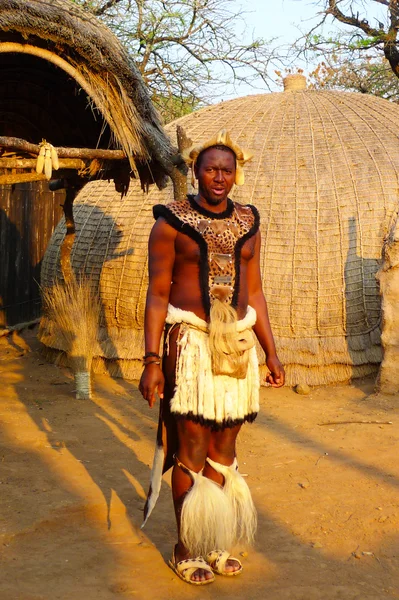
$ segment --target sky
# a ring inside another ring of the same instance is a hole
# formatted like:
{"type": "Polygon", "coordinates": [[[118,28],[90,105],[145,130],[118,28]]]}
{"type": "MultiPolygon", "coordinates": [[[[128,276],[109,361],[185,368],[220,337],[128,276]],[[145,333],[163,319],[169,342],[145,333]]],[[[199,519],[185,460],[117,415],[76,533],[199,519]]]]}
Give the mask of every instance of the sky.
{"type": "MultiPolygon", "coordinates": [[[[311,0],[236,0],[237,8],[241,7],[245,10],[246,35],[250,38],[253,31],[253,37],[261,37],[265,39],[276,38],[275,45],[290,45],[301,36],[300,29],[304,31],[310,28],[312,23],[316,23],[317,8],[311,0]]],[[[233,97],[245,95],[252,93],[259,93],[262,89],[256,89],[244,84],[236,84],[228,93],[229,97],[233,97]]],[[[307,70],[307,65],[303,62],[298,61],[295,66],[307,70]]],[[[276,84],[274,89],[277,91],[282,87],[276,84]]]]}
{"type": "Polygon", "coordinates": [[[318,10],[311,1],[303,0],[241,0],[236,3],[242,6],[248,11],[246,19],[249,26],[254,28],[255,34],[266,38],[273,37],[278,37],[286,42],[290,42],[298,36],[298,26],[305,25],[305,21],[309,22],[314,17],[318,10]]]}
{"type": "MultiPolygon", "coordinates": [[[[253,31],[254,37],[261,37],[267,39],[278,38],[275,44],[290,45],[301,36],[301,31],[309,31],[318,21],[317,13],[322,9],[317,5],[316,0],[236,0],[237,10],[241,7],[247,12],[245,19],[248,39],[253,31]]],[[[239,84],[227,91],[226,99],[253,93],[260,93],[263,89],[256,89],[244,84],[239,84]]],[[[368,7],[374,6],[373,15],[383,21],[384,8],[373,2],[366,2],[368,7]]],[[[298,61],[292,66],[304,69],[305,75],[317,65],[307,64],[304,60],[298,61]]],[[[331,19],[325,30],[334,30],[333,20],[331,19]]],[[[276,83],[272,91],[281,91],[281,84],[276,83]]]]}

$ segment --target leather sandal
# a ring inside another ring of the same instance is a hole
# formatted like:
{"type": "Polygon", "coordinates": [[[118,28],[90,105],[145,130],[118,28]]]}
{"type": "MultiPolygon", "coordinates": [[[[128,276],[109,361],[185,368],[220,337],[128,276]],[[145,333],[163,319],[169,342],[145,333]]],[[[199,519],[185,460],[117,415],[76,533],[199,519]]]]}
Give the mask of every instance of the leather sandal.
{"type": "Polygon", "coordinates": [[[188,583],[194,585],[206,585],[214,582],[215,577],[210,567],[202,557],[190,558],[176,562],[175,549],[174,549],[172,557],[168,564],[179,578],[188,583]],[[212,574],[212,578],[200,581],[192,580],[191,577],[199,568],[212,574]]]}
{"type": "Polygon", "coordinates": [[[230,555],[228,551],[219,550],[215,550],[210,552],[206,556],[206,562],[211,568],[214,573],[225,576],[234,576],[238,575],[242,572],[243,568],[241,562],[236,558],[230,555]],[[225,570],[226,564],[228,560],[233,560],[237,562],[239,566],[238,570],[228,571],[225,570]]]}

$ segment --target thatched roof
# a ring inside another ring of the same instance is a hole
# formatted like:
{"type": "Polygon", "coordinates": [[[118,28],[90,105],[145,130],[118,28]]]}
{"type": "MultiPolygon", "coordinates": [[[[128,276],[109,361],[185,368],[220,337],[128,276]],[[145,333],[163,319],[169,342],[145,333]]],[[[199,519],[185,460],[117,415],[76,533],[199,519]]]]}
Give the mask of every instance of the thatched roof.
{"type": "Polygon", "coordinates": [[[174,152],[162,129],[160,121],[137,69],[118,40],[101,22],[69,0],[1,0],[0,9],[1,97],[6,96],[0,103],[0,122],[10,135],[28,132],[24,139],[37,143],[44,137],[54,145],[123,149],[130,159],[132,167],[136,164],[141,177],[146,181],[155,179],[159,185],[165,182],[165,173],[172,172],[171,156],[174,152]],[[18,133],[11,133],[13,123],[18,133]]]}
{"type": "MultiPolygon", "coordinates": [[[[263,242],[261,254],[262,277],[273,329],[281,359],[286,364],[289,384],[304,381],[311,385],[339,381],[375,372],[381,359],[380,336],[381,306],[375,274],[378,269],[383,240],[399,207],[398,179],[399,149],[399,106],[374,96],[351,93],[302,90],[251,96],[208,107],[180,119],[168,127],[173,139],[178,123],[196,143],[207,139],[222,127],[228,127],[239,144],[253,152],[255,158],[246,165],[246,185],[234,189],[232,196],[237,201],[256,204],[260,212],[263,242]]],[[[87,187],[77,199],[79,206],[76,217],[79,230],[72,257],[76,268],[91,272],[99,283],[104,309],[103,336],[110,340],[100,351],[104,357],[113,346],[114,354],[128,361],[140,357],[147,276],[147,240],[152,223],[151,205],[173,199],[171,185],[162,192],[153,189],[144,203],[141,191],[135,188],[117,205],[112,187],[99,182],[87,187]]],[[[58,253],[64,230],[61,225],[56,231],[45,259],[42,273],[44,285],[51,285],[58,273],[58,253]]],[[[57,347],[55,332],[42,338],[48,346],[57,347]]]]}

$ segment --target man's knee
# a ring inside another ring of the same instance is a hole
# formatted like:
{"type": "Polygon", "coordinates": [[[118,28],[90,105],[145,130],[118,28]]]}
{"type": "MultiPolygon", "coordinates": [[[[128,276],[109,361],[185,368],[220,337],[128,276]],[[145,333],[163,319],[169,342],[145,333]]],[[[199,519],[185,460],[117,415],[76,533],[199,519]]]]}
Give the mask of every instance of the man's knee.
{"type": "Polygon", "coordinates": [[[236,427],[234,428],[227,428],[222,431],[214,432],[212,433],[209,445],[209,450],[208,454],[211,459],[224,464],[229,465],[234,461],[235,455],[236,440],[240,427],[236,427]]]}
{"type": "Polygon", "coordinates": [[[185,464],[189,468],[197,471],[203,467],[207,456],[211,432],[210,429],[193,422],[185,419],[186,420],[180,420],[177,427],[178,431],[179,445],[178,456],[181,462],[185,464]]]}

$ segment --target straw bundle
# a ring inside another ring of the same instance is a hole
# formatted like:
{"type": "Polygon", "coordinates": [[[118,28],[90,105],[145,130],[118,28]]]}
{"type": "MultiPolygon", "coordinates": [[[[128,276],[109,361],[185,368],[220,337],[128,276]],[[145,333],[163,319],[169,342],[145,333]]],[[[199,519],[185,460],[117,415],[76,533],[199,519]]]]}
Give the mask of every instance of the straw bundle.
{"type": "Polygon", "coordinates": [[[50,326],[56,328],[58,336],[68,358],[68,364],[74,373],[77,399],[86,399],[91,398],[91,388],[90,373],[93,356],[97,349],[97,336],[101,307],[98,296],[94,293],[89,281],[83,279],[79,281],[73,280],[67,283],[58,281],[50,288],[42,288],[43,310],[50,326]]]}
{"type": "MultiPolygon", "coordinates": [[[[144,339],[143,332],[143,316],[147,284],[147,248],[148,234],[152,217],[152,206],[148,196],[136,188],[134,197],[141,202],[132,205],[132,196],[130,192],[123,198],[116,194],[112,184],[98,181],[88,184],[77,197],[75,208],[76,235],[71,254],[71,261],[77,278],[88,276],[93,292],[99,294],[101,301],[98,332],[93,363],[93,370],[135,379],[141,374],[144,339]]],[[[61,245],[65,234],[65,226],[63,218],[55,231],[48,247],[42,266],[41,279],[43,286],[50,289],[54,281],[62,281],[60,262],[61,245]]],[[[61,353],[68,353],[68,348],[57,323],[46,312],[43,317],[39,338],[47,348],[46,356],[64,362],[61,353]]]]}
{"type": "MultiPolygon", "coordinates": [[[[376,372],[381,359],[381,304],[375,275],[379,267],[382,245],[393,215],[398,211],[399,106],[379,98],[355,93],[290,90],[285,92],[245,97],[209,107],[178,120],[167,128],[174,142],[177,124],[183,126],[188,136],[196,142],[204,141],[223,127],[228,127],[237,143],[253,152],[254,157],[246,167],[246,185],[234,189],[232,196],[236,201],[255,204],[260,211],[262,236],[261,267],[264,287],[279,354],[286,367],[288,384],[305,383],[312,385],[342,381],[376,372]]],[[[147,240],[152,223],[152,205],[170,201],[173,197],[171,185],[162,192],[151,190],[147,198],[134,186],[122,201],[105,182],[96,182],[87,186],[77,199],[76,221],[78,230],[72,257],[75,268],[94,277],[102,299],[102,350],[95,360],[113,371],[132,378],[140,375],[139,362],[143,347],[143,315],[147,282],[147,240]]],[[[56,231],[44,261],[42,276],[49,285],[59,274],[59,248],[63,235],[61,224],[56,231]]],[[[55,334],[45,342],[53,348],[60,348],[55,334]]]]}

